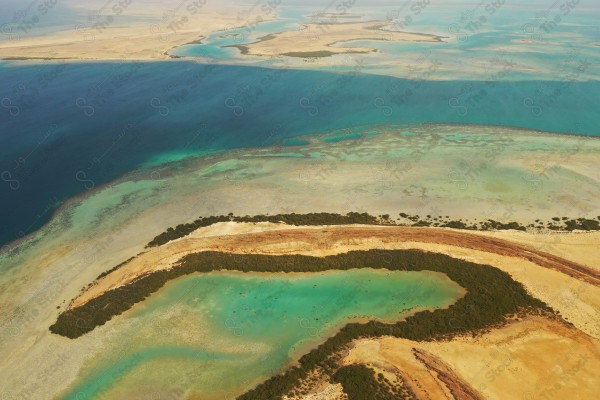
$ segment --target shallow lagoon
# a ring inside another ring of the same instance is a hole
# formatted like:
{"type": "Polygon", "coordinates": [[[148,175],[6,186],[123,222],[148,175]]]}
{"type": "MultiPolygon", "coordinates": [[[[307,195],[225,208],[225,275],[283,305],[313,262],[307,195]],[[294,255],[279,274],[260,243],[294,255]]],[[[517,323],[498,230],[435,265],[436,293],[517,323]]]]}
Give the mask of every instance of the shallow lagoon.
{"type": "Polygon", "coordinates": [[[462,295],[462,289],[443,275],[426,272],[395,272],[358,269],[312,274],[212,273],[185,277],[175,281],[127,313],[119,323],[124,325],[118,343],[109,345],[80,375],[81,379],[64,398],[83,400],[101,395],[107,398],[132,398],[140,387],[149,388],[154,391],[176,393],[183,391],[205,398],[236,394],[280,370],[347,322],[368,319],[375,319],[388,322],[398,320],[401,314],[415,307],[439,307],[449,305],[462,295]]]}

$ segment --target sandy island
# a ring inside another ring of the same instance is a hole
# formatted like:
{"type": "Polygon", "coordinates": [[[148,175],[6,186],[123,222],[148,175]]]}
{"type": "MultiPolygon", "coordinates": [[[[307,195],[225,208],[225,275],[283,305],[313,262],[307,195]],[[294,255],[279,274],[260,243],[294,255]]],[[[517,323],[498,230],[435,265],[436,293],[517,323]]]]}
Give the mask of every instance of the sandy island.
{"type": "Polygon", "coordinates": [[[100,16],[74,29],[70,28],[61,31],[38,35],[29,34],[0,41],[0,59],[13,60],[65,59],[80,60],[161,60],[173,58],[167,54],[170,49],[192,43],[197,43],[213,32],[237,28],[246,28],[250,33],[258,23],[272,19],[275,17],[249,12],[245,7],[221,4],[217,8],[206,5],[201,12],[187,13],[182,9],[178,14],[166,15],[168,6],[149,8],[145,7],[140,12],[146,22],[141,22],[134,19],[130,23],[116,22],[112,15],[100,16]]]}
{"type": "MultiPolygon", "coordinates": [[[[29,32],[25,35],[16,33],[7,39],[0,41],[0,59],[17,60],[71,59],[76,60],[161,60],[179,57],[168,55],[171,49],[188,44],[198,44],[211,33],[236,28],[244,28],[247,33],[251,33],[263,22],[275,19],[275,15],[249,11],[240,6],[228,5],[216,9],[209,7],[198,13],[166,16],[164,9],[151,9],[148,16],[144,9],[144,23],[134,20],[128,24],[116,23],[112,15],[102,15],[74,29],[69,27],[59,31],[38,35],[29,32]]],[[[270,34],[253,43],[231,46],[239,48],[243,54],[264,56],[325,57],[335,54],[370,53],[376,49],[354,47],[331,47],[335,44],[356,40],[410,41],[442,42],[441,36],[425,34],[389,31],[382,29],[390,23],[383,21],[359,22],[333,22],[304,23],[303,29],[270,34]]]]}
{"type": "Polygon", "coordinates": [[[382,29],[390,22],[380,21],[370,21],[368,22],[326,23],[311,23],[303,24],[303,29],[288,31],[267,35],[252,43],[232,46],[240,49],[243,54],[259,56],[284,56],[308,58],[313,57],[325,57],[337,54],[364,53],[371,53],[377,49],[358,47],[332,47],[336,44],[357,40],[375,40],[405,42],[442,42],[442,37],[436,35],[391,31],[382,29]]]}
{"type": "MultiPolygon", "coordinates": [[[[536,233],[507,231],[501,232],[468,232],[450,229],[360,225],[307,227],[268,223],[246,223],[226,222],[199,229],[187,236],[148,250],[98,281],[72,303],[70,307],[75,307],[104,292],[133,280],[144,273],[171,267],[184,255],[204,250],[260,254],[301,254],[323,256],[364,249],[418,249],[441,253],[475,262],[488,264],[507,272],[536,296],[558,310],[573,326],[539,317],[516,318],[507,325],[476,337],[462,337],[440,342],[415,342],[400,338],[387,337],[357,340],[343,360],[344,364],[362,363],[392,379],[401,380],[421,399],[445,398],[452,399],[514,398],[521,399],[528,395],[534,395],[578,393],[587,396],[593,393],[598,383],[596,371],[600,366],[600,326],[596,311],[600,309],[600,280],[597,270],[555,255],[564,255],[564,250],[531,245],[536,233]],[[526,377],[526,385],[515,385],[526,377]]],[[[340,399],[341,387],[318,378],[307,384],[311,393],[302,399],[340,399]]],[[[577,234],[556,232],[558,237],[585,237],[578,245],[589,257],[579,259],[593,265],[600,251],[597,245],[600,233],[577,234]]]]}
{"type": "Polygon", "coordinates": [[[451,229],[353,225],[347,226],[301,227],[267,223],[252,224],[229,222],[202,228],[185,237],[148,250],[95,282],[68,305],[71,310],[104,293],[122,285],[132,282],[140,276],[158,270],[172,268],[185,255],[202,251],[217,251],[252,254],[300,254],[318,256],[326,256],[354,250],[363,250],[375,248],[388,249],[418,249],[445,254],[470,261],[494,266],[509,273],[537,297],[559,311],[565,319],[593,337],[600,338],[600,324],[595,316],[600,307],[600,274],[594,269],[533,248],[503,240],[451,229]],[[569,287],[576,289],[576,295],[569,296],[569,301],[563,301],[569,287]]]}

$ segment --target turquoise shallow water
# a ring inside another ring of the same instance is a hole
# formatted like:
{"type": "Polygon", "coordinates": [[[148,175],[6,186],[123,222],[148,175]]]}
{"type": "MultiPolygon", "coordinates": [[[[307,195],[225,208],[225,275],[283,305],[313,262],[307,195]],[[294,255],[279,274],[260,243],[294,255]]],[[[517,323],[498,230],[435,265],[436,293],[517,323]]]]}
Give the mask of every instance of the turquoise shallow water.
{"type": "Polygon", "coordinates": [[[113,398],[126,395],[127,391],[158,378],[160,386],[175,390],[176,374],[194,374],[196,380],[184,383],[195,393],[206,393],[207,398],[224,393],[233,394],[259,379],[273,374],[347,322],[366,318],[395,322],[401,313],[413,307],[440,307],[453,302],[461,293],[460,287],[442,276],[428,273],[351,270],[314,274],[255,274],[213,273],[182,278],[172,283],[125,315],[126,323],[132,326],[123,330],[119,343],[106,350],[106,359],[96,362],[85,371],[70,393],[64,399],[91,399],[100,394],[113,398]],[[170,321],[170,330],[157,329],[156,321],[170,321]],[[175,317],[164,320],[174,310],[178,310],[175,317]],[[166,365],[181,365],[170,372],[166,365]],[[145,326],[145,333],[138,332],[138,326],[145,326]],[[188,334],[186,341],[177,335],[188,334]],[[151,362],[152,368],[143,368],[151,362]]]}
{"type": "Polygon", "coordinates": [[[229,361],[234,360],[238,357],[203,351],[188,347],[183,347],[170,346],[151,348],[131,354],[97,374],[89,382],[77,389],[77,391],[64,397],[64,399],[71,399],[75,400],[95,398],[107,388],[111,387],[117,381],[140,365],[149,362],[166,358],[181,360],[211,361],[218,360],[229,361]]]}
{"type": "Polygon", "coordinates": [[[209,35],[198,44],[192,44],[184,45],[173,49],[168,53],[173,56],[182,56],[201,57],[211,59],[226,59],[239,54],[239,50],[228,46],[233,46],[255,41],[259,38],[273,32],[277,32],[294,29],[298,29],[299,25],[294,21],[284,17],[280,20],[264,22],[257,24],[253,24],[245,27],[216,32],[209,35]]]}

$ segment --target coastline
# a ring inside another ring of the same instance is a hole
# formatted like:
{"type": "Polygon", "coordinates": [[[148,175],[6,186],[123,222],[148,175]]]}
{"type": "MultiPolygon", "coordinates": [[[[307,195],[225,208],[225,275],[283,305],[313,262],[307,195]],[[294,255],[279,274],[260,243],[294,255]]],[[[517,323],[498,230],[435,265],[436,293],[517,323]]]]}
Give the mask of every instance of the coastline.
{"type": "MultiPolygon", "coordinates": [[[[114,59],[136,61],[161,61],[181,57],[169,54],[173,49],[190,44],[201,44],[210,34],[235,29],[248,27],[248,22],[238,25],[233,25],[226,28],[221,27],[224,21],[229,24],[227,15],[216,22],[210,19],[210,29],[204,29],[193,41],[177,32],[177,40],[169,39],[169,48],[158,48],[154,51],[144,51],[142,56],[136,56],[139,51],[128,51],[112,50],[115,54],[111,56],[107,46],[100,47],[96,50],[96,54],[105,54],[83,57],[79,54],[83,53],[77,46],[85,45],[93,49],[96,44],[108,40],[104,31],[98,34],[103,36],[99,39],[88,40],[85,36],[78,37],[76,33],[67,31],[58,33],[44,39],[34,37],[23,39],[27,44],[10,47],[0,47],[0,60],[12,61],[17,60],[89,60],[104,61],[114,59]],[[61,55],[35,56],[10,55],[10,49],[15,47],[17,52],[25,52],[38,49],[42,46],[53,46],[52,40],[56,40],[55,47],[74,47],[72,54],[62,49],[56,51],[61,55]]],[[[377,37],[373,38],[368,38],[363,35],[349,34],[345,37],[326,43],[323,47],[330,48],[337,43],[359,40],[410,41],[444,42],[444,37],[433,34],[393,31],[381,29],[390,24],[384,21],[332,22],[308,22],[300,23],[303,29],[275,32],[259,37],[256,41],[239,45],[231,45],[222,47],[235,47],[241,50],[243,54],[248,54],[256,45],[269,40],[278,39],[282,35],[305,30],[315,26],[331,26],[365,25],[364,30],[376,31],[385,34],[389,34],[390,38],[377,37]],[[392,39],[395,35],[399,39],[392,39]]],[[[150,40],[162,46],[167,40],[157,41],[153,35],[143,35],[140,27],[125,28],[109,28],[109,34],[113,29],[116,36],[128,35],[132,41],[150,40]]],[[[366,53],[376,51],[376,49],[362,50],[330,51],[334,54],[366,53]]],[[[257,23],[277,21],[276,17],[265,19],[261,18],[257,23]]],[[[184,34],[191,35],[198,32],[187,29],[184,34]]],[[[311,52],[315,50],[298,50],[302,53],[311,52]]],[[[116,38],[111,40],[118,42],[116,38]]],[[[115,50],[120,47],[114,46],[115,50]]]]}

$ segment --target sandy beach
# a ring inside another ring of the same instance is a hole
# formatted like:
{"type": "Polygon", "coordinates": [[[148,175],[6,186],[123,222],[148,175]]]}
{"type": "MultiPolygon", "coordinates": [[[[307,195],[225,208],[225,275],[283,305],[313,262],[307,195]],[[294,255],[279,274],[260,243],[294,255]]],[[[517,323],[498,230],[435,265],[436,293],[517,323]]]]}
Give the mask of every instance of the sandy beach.
{"type": "Polygon", "coordinates": [[[581,231],[565,232],[559,232],[546,230],[537,232],[499,231],[474,231],[470,233],[491,237],[504,239],[514,243],[517,243],[573,261],[596,270],[600,270],[600,264],[598,260],[600,256],[600,247],[596,244],[600,243],[600,232],[585,232],[581,231]]]}

